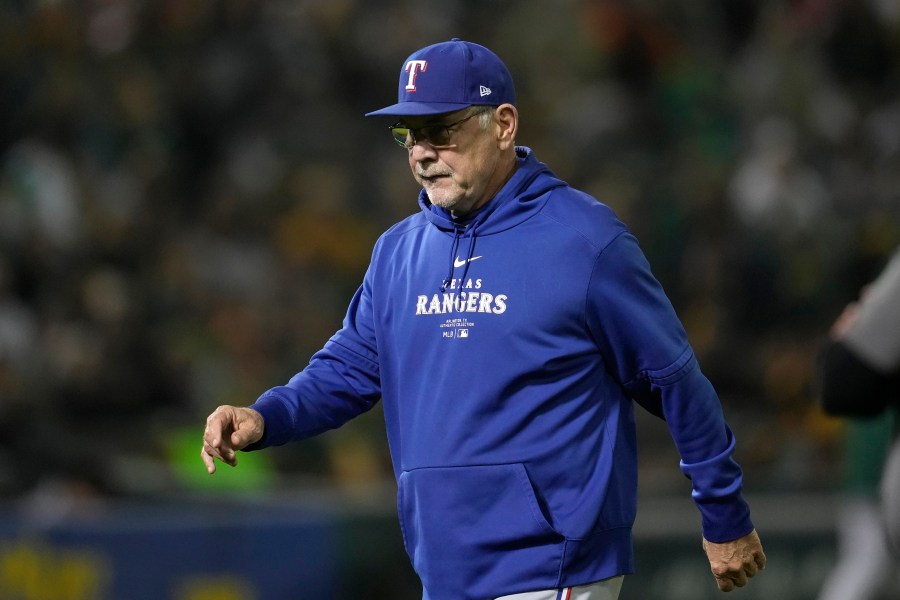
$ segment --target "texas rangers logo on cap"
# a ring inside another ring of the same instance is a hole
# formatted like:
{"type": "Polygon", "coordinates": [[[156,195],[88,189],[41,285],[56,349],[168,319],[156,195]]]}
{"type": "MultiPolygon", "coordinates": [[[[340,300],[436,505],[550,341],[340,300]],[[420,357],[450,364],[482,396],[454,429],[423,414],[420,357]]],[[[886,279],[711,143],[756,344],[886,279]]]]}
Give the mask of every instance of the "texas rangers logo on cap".
{"type": "Polygon", "coordinates": [[[417,75],[420,71],[425,71],[427,68],[427,61],[423,60],[411,60],[407,62],[405,69],[409,74],[408,81],[405,90],[409,92],[416,92],[416,87],[415,83],[417,75]]]}
{"type": "Polygon", "coordinates": [[[498,105],[506,103],[515,104],[515,93],[512,78],[507,68],[497,55],[483,46],[455,38],[451,41],[435,44],[418,50],[408,57],[401,68],[398,90],[398,103],[366,114],[367,117],[380,115],[401,116],[432,115],[452,112],[474,105],[498,105]]]}

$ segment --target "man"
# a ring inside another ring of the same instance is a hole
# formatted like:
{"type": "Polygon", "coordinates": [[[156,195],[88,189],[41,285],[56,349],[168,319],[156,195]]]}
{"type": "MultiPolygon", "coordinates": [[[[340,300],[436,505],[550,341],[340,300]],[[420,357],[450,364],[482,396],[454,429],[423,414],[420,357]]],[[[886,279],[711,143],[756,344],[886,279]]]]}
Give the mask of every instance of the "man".
{"type": "Polygon", "coordinates": [[[365,279],[352,300],[343,326],[287,385],[267,391],[250,408],[220,407],[208,418],[201,455],[210,473],[215,472],[214,457],[234,466],[236,449],[251,450],[307,437],[335,428],[382,400],[390,448],[398,484],[400,522],[406,548],[423,583],[423,600],[548,599],[617,599],[623,575],[633,571],[631,528],[636,514],[636,450],[633,399],[668,422],[702,516],[704,545],[720,590],[742,586],[765,565],[765,556],[741,494],[742,472],[732,458],[735,442],[712,386],[701,373],[682,327],[633,237],[607,207],[555,177],[527,148],[515,145],[518,119],[512,78],[500,58],[482,46],[456,39],[421,49],[405,60],[400,73],[398,103],[366,115],[391,117],[394,140],[407,151],[413,176],[421,185],[420,212],[392,227],[377,241],[365,279]]]}

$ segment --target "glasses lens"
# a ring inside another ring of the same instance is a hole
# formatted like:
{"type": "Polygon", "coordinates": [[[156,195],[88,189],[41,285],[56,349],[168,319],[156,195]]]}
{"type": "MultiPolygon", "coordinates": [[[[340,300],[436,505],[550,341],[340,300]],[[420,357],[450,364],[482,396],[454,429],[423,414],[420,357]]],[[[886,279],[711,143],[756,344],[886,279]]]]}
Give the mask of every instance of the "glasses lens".
{"type": "Polygon", "coordinates": [[[430,125],[422,128],[421,131],[421,136],[429,141],[430,144],[435,147],[446,146],[450,144],[451,133],[447,126],[443,125],[430,125]]]}
{"type": "Polygon", "coordinates": [[[397,144],[404,147],[408,147],[412,145],[411,142],[410,132],[409,128],[398,126],[394,126],[390,128],[393,137],[397,144]]]}

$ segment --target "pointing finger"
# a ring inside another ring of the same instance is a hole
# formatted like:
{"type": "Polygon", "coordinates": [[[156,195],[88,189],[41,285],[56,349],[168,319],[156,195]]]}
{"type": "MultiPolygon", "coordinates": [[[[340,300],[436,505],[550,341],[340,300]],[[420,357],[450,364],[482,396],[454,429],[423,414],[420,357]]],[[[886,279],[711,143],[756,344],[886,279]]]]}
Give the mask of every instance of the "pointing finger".
{"type": "Polygon", "coordinates": [[[201,458],[205,465],[209,474],[214,474],[216,470],[215,462],[212,456],[207,452],[205,447],[201,449],[201,458]]]}

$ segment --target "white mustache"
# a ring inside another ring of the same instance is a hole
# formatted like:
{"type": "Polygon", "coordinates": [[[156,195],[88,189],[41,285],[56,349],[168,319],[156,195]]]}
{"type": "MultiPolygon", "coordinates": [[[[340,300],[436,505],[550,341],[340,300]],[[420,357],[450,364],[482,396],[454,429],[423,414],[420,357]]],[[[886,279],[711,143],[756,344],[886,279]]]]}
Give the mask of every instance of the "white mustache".
{"type": "Polygon", "coordinates": [[[416,173],[418,177],[427,179],[442,176],[449,176],[451,173],[438,171],[432,172],[427,172],[417,169],[416,173]]]}

